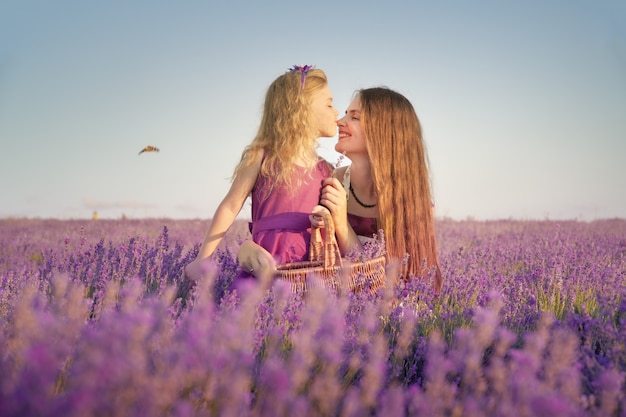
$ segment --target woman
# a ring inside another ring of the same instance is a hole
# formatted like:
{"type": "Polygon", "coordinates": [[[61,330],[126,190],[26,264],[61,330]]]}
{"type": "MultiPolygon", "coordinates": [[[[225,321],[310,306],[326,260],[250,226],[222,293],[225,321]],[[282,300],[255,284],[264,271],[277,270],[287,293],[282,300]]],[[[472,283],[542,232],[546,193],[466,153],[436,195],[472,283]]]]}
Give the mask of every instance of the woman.
{"type": "Polygon", "coordinates": [[[358,236],[380,229],[384,231],[388,259],[403,260],[402,273],[403,278],[426,276],[430,269],[434,269],[433,287],[438,293],[444,282],[439,268],[434,223],[434,215],[426,150],[423,142],[420,122],[410,101],[400,94],[387,88],[371,88],[358,91],[345,114],[338,122],[339,134],[335,150],[346,155],[352,162],[351,166],[338,170],[337,174],[343,181],[333,177],[325,180],[319,203],[330,210],[335,225],[337,241],[341,251],[345,252],[361,245],[358,236]]]}
{"type": "MultiPolygon", "coordinates": [[[[319,206],[314,208],[310,223],[319,227],[324,225],[319,216],[325,207],[331,212],[338,244],[343,253],[361,246],[360,236],[370,236],[381,228],[384,232],[388,259],[402,260],[402,275],[406,280],[412,276],[426,276],[430,268],[434,268],[433,287],[435,291],[440,292],[443,282],[439,267],[434,225],[434,216],[426,150],[423,143],[420,123],[412,105],[404,96],[387,88],[371,88],[358,91],[345,114],[338,122],[339,134],[335,150],[347,156],[352,161],[351,166],[337,170],[335,177],[324,180],[319,206]]],[[[272,257],[249,241],[240,247],[238,258],[241,266],[254,270],[263,275],[271,273],[276,264],[272,257]]]]}

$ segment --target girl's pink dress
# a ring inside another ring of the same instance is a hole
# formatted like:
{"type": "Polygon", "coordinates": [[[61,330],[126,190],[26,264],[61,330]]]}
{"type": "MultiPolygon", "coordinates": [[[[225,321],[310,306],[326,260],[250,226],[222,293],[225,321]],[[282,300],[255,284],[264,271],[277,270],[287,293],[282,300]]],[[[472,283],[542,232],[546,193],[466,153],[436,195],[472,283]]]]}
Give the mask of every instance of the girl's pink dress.
{"type": "MultiPolygon", "coordinates": [[[[252,220],[250,227],[253,241],[261,246],[275,257],[277,264],[296,262],[308,260],[308,256],[311,233],[309,216],[314,206],[318,204],[323,180],[332,174],[332,169],[326,161],[320,159],[313,170],[297,167],[295,173],[301,181],[300,188],[293,190],[284,185],[276,186],[267,196],[267,189],[273,179],[259,176],[252,192],[252,220]]],[[[237,281],[252,277],[247,271],[241,270],[233,285],[237,287],[237,281]]]]}

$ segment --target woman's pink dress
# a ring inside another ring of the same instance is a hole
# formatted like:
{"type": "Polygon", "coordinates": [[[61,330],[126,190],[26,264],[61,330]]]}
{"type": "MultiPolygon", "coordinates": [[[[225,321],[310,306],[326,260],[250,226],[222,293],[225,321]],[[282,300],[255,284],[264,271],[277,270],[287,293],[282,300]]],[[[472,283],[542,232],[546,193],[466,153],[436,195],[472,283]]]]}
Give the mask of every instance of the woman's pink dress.
{"type": "Polygon", "coordinates": [[[348,213],[348,221],[350,225],[354,231],[358,236],[364,236],[370,238],[374,235],[378,233],[377,222],[376,218],[364,217],[348,213]]]}

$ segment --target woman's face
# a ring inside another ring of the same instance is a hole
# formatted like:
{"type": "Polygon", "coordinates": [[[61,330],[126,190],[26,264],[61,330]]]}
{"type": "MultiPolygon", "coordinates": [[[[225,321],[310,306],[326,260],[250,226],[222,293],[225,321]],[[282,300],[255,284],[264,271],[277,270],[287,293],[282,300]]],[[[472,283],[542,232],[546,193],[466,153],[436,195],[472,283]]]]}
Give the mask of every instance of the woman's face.
{"type": "Polygon", "coordinates": [[[349,159],[351,154],[362,153],[367,153],[364,134],[362,132],[360,123],[361,111],[360,100],[357,95],[350,104],[344,116],[336,122],[339,128],[338,135],[338,141],[335,146],[335,150],[340,153],[345,153],[349,159]]]}
{"type": "Polygon", "coordinates": [[[317,91],[312,95],[311,108],[320,137],[333,137],[337,132],[337,126],[336,121],[339,113],[337,109],[334,107],[332,94],[327,84],[321,89],[317,91]]]}

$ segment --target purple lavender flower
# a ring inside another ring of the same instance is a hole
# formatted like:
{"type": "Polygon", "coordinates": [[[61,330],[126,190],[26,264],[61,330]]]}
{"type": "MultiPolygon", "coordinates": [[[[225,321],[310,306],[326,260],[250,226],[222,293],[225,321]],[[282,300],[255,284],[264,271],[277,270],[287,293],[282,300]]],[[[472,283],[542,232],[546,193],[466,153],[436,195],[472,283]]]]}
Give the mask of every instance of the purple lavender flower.
{"type": "MultiPolygon", "coordinates": [[[[556,415],[617,415],[626,408],[624,395],[626,286],[624,239],[626,220],[588,222],[440,221],[437,230],[444,286],[440,294],[434,294],[426,278],[393,283],[381,293],[329,291],[317,287],[306,294],[294,294],[278,282],[268,289],[253,285],[241,292],[226,289],[237,268],[235,250],[248,233],[245,223],[233,225],[205,280],[192,283],[185,281],[182,268],[196,256],[204,224],[198,221],[128,220],[123,222],[107,221],[0,220],[0,415],[34,414],[75,416],[101,414],[174,415],[272,415],[283,413],[346,415],[556,415]]],[[[381,244],[354,255],[364,259],[380,253],[381,244]]]]}

